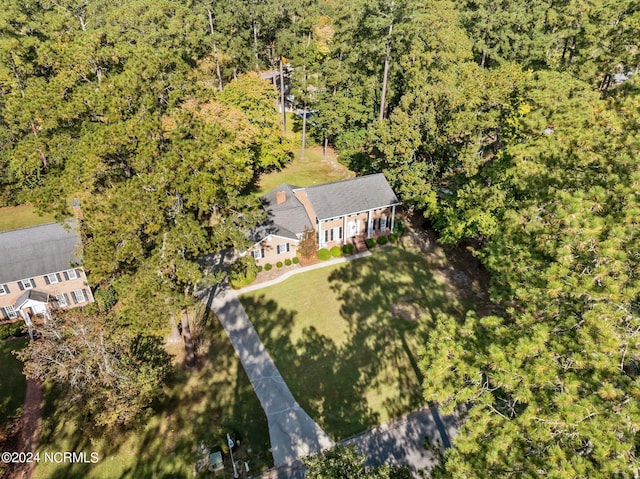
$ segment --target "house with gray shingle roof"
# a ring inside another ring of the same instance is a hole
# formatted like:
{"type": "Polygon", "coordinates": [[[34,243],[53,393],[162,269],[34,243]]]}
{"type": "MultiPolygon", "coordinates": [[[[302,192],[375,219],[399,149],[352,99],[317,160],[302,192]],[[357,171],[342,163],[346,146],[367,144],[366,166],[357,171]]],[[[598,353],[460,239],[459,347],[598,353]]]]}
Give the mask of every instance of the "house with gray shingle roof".
{"type": "Polygon", "coordinates": [[[334,246],[342,246],[351,243],[358,249],[364,248],[365,239],[391,234],[394,227],[396,208],[400,203],[383,174],[374,174],[342,181],[303,188],[282,184],[262,197],[262,201],[267,213],[267,220],[252,232],[253,246],[249,251],[259,264],[274,263],[295,257],[299,243],[306,229],[314,231],[319,248],[330,248],[334,246]]]}
{"type": "Polygon", "coordinates": [[[69,221],[63,224],[52,223],[9,231],[0,233],[0,321],[11,321],[21,317],[30,326],[32,316],[41,314],[46,316],[52,308],[67,308],[93,301],[91,291],[87,284],[85,272],[81,266],[80,239],[76,221],[69,221]]]}

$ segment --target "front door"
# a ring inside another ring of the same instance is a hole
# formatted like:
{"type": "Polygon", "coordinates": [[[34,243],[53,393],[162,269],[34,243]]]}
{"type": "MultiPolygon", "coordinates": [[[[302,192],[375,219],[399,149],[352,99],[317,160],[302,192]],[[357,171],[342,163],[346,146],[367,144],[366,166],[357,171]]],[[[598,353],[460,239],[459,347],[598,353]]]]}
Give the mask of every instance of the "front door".
{"type": "Polygon", "coordinates": [[[357,221],[353,220],[355,221],[350,221],[348,224],[349,237],[353,237],[357,235],[358,231],[358,225],[357,221]]]}

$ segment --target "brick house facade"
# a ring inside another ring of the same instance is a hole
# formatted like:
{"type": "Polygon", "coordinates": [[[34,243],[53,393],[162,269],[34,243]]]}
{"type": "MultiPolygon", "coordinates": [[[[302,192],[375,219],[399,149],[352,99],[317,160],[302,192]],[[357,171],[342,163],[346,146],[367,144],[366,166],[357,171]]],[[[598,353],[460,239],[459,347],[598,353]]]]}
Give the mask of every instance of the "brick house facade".
{"type": "Polygon", "coordinates": [[[69,308],[82,305],[93,301],[93,295],[87,283],[85,272],[80,265],[79,250],[80,241],[75,222],[69,222],[64,225],[53,223],[0,233],[0,322],[8,322],[21,318],[30,326],[35,315],[41,315],[46,317],[53,308],[69,308]]]}
{"type": "Polygon", "coordinates": [[[254,244],[248,253],[254,257],[259,265],[272,264],[296,256],[299,243],[306,229],[313,230],[316,236],[318,248],[330,248],[334,246],[343,246],[351,242],[358,249],[363,248],[365,239],[391,234],[394,228],[396,208],[400,203],[383,174],[374,174],[343,181],[304,188],[299,188],[286,184],[281,185],[265,195],[262,200],[268,215],[267,221],[253,232],[254,244]]]}

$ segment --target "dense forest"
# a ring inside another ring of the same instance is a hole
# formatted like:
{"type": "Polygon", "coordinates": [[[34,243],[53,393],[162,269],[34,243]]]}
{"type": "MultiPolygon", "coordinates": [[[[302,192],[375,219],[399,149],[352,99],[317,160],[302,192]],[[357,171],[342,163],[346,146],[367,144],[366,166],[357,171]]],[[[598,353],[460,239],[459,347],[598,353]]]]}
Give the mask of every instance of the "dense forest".
{"type": "MultiPolygon", "coordinates": [[[[218,1],[158,0],[5,0],[0,15],[0,204],[29,203],[64,216],[72,197],[82,204],[84,261],[98,301],[87,317],[62,317],[48,326],[75,347],[73,357],[112,356],[122,374],[102,370],[100,364],[79,368],[87,374],[69,386],[99,425],[124,424],[150,404],[167,365],[158,344],[191,301],[194,287],[220,279],[207,275],[198,261],[202,254],[247,246],[245,232],[260,219],[261,209],[250,189],[263,172],[285,166],[291,150],[276,109],[277,89],[256,74],[289,65],[295,108],[312,113],[306,128],[315,142],[333,146],[344,163],[358,173],[384,172],[406,207],[426,217],[446,244],[467,243],[491,275],[492,315],[469,314],[464,322],[443,316],[422,352],[425,398],[463,415],[463,427],[437,474],[447,477],[634,477],[640,474],[640,90],[640,3],[636,0],[434,1],[400,0],[222,0],[218,1]],[[77,325],[91,323],[90,333],[77,325]]],[[[51,373],[51,344],[41,343],[28,370],[36,377],[51,373]]],[[[57,371],[60,382],[70,382],[64,371],[57,371]]]]}

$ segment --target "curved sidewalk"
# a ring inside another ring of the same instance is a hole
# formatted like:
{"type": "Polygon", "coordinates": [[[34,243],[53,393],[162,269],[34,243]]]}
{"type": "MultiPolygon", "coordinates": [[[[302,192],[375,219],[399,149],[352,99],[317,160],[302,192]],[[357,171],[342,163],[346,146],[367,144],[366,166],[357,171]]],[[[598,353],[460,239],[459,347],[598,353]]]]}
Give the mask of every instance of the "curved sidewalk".
{"type": "MultiPolygon", "coordinates": [[[[224,328],[247,374],[265,412],[268,422],[272,453],[275,465],[279,466],[297,461],[302,457],[333,447],[334,443],[330,438],[297,403],[259,337],[242,306],[235,291],[231,290],[226,284],[220,284],[208,293],[214,295],[211,306],[224,328]]],[[[201,300],[207,302],[208,295],[201,300]]]]}

